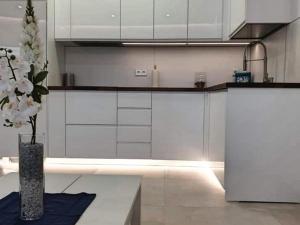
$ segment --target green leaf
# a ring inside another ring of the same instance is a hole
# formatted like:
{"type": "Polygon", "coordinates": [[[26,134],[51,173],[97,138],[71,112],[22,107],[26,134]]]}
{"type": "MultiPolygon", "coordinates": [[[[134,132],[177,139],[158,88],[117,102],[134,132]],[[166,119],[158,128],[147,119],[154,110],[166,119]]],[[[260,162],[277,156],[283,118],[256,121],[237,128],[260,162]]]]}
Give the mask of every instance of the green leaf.
{"type": "Polygon", "coordinates": [[[34,87],[35,91],[36,91],[41,95],[48,95],[49,94],[49,90],[45,87],[40,85],[35,85],[34,87]]]}
{"type": "Polygon", "coordinates": [[[30,66],[31,69],[29,73],[28,74],[28,79],[33,83],[34,70],[34,66],[32,63],[30,66]]]}
{"type": "Polygon", "coordinates": [[[48,71],[42,71],[38,73],[34,78],[34,83],[37,84],[43,81],[44,81],[48,74],[48,71]]]}
{"type": "Polygon", "coordinates": [[[40,103],[41,103],[41,96],[36,90],[35,88],[33,92],[32,91],[32,96],[35,102],[40,103]]]}
{"type": "Polygon", "coordinates": [[[1,110],[3,110],[4,105],[9,102],[9,98],[7,97],[6,97],[2,99],[0,103],[1,105],[1,110]]]}

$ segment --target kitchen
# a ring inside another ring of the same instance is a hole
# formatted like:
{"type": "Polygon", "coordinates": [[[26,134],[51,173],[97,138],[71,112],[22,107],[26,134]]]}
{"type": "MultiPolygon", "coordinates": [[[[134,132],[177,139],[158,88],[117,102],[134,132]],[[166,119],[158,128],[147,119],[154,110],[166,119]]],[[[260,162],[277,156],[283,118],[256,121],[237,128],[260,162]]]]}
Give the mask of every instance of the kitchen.
{"type": "MultiPolygon", "coordinates": [[[[201,0],[91,0],[87,1],[73,0],[48,0],[45,7],[45,1],[35,1],[40,12],[41,33],[45,41],[49,75],[47,83],[50,92],[41,112],[39,132],[46,134],[46,155],[50,164],[93,165],[134,165],[172,167],[207,167],[222,169],[221,180],[225,190],[224,198],[229,202],[299,203],[300,186],[298,173],[300,155],[298,150],[300,125],[297,119],[299,114],[300,80],[299,67],[300,63],[300,2],[296,0],[244,0],[201,0]],[[237,83],[238,77],[242,77],[242,83],[237,83]]],[[[17,135],[20,131],[0,128],[1,143],[0,156],[8,160],[6,167],[14,167],[14,157],[18,156],[17,135]]],[[[0,40],[1,45],[17,47],[18,41],[2,36],[0,40]]],[[[6,26],[4,21],[0,26],[6,26]]]]}

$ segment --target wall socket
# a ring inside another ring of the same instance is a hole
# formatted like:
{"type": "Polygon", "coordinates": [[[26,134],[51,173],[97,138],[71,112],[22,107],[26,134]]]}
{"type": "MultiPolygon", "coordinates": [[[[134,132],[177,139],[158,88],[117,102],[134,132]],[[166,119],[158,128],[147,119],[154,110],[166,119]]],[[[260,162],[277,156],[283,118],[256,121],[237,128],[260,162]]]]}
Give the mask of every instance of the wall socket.
{"type": "Polygon", "coordinates": [[[136,69],[135,72],[135,76],[140,77],[146,77],[147,75],[147,70],[145,69],[136,69]]]}

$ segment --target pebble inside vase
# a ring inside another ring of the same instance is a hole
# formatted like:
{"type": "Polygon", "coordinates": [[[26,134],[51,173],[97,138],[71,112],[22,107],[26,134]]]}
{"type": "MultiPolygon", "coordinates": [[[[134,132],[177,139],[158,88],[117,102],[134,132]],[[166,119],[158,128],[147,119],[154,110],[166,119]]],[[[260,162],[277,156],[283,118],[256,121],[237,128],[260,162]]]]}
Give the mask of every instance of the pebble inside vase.
{"type": "Polygon", "coordinates": [[[40,219],[43,215],[44,211],[44,147],[42,143],[38,143],[32,144],[29,142],[24,142],[20,141],[19,146],[19,168],[20,190],[20,218],[23,220],[36,220],[40,219]]]}

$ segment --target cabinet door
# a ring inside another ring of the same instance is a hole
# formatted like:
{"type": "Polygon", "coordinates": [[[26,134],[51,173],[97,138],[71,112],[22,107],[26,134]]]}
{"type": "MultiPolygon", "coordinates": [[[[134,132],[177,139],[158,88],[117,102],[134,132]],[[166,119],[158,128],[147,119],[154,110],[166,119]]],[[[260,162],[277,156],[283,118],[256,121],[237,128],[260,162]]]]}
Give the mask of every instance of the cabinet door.
{"type": "Polygon", "coordinates": [[[230,29],[231,33],[233,32],[245,21],[246,17],[246,0],[230,0],[230,29]]]}
{"type": "Polygon", "coordinates": [[[188,0],[155,0],[155,5],[154,28],[154,39],[172,39],[187,40],[187,22],[188,18],[187,14],[188,8],[188,0]]]}
{"type": "Polygon", "coordinates": [[[153,0],[121,0],[121,39],[153,39],[153,8],[154,4],[153,0]]]}
{"type": "Polygon", "coordinates": [[[66,129],[66,153],[67,157],[78,158],[117,158],[116,151],[116,126],[107,126],[85,125],[69,125],[66,129]]]}
{"type": "Polygon", "coordinates": [[[204,94],[194,93],[153,93],[152,118],[152,155],[153,159],[172,160],[189,160],[196,161],[201,160],[203,149],[203,133],[204,99],[204,94]]]}
{"type": "Polygon", "coordinates": [[[209,140],[209,152],[208,157],[209,155],[209,161],[211,161],[224,162],[225,150],[225,131],[226,109],[226,102],[227,92],[218,92],[214,93],[209,93],[209,136],[208,134],[209,140]]]}
{"type": "Polygon", "coordinates": [[[91,124],[112,125],[116,124],[117,116],[117,96],[116,92],[109,92],[103,91],[105,92],[91,91],[70,91],[66,93],[66,124],[91,124]]]}
{"type": "Polygon", "coordinates": [[[222,10],[223,0],[189,0],[189,14],[188,35],[189,39],[222,39],[222,14],[223,16],[222,10]]]}
{"type": "Polygon", "coordinates": [[[74,39],[102,39],[106,40],[116,39],[120,39],[120,0],[71,0],[71,37],[74,39]]]}
{"type": "Polygon", "coordinates": [[[48,97],[48,128],[49,150],[49,157],[57,158],[64,157],[65,157],[65,102],[65,91],[51,91],[48,97]]]}
{"type": "Polygon", "coordinates": [[[69,39],[71,36],[71,23],[70,19],[71,7],[71,0],[55,0],[55,39],[69,39]]]}

